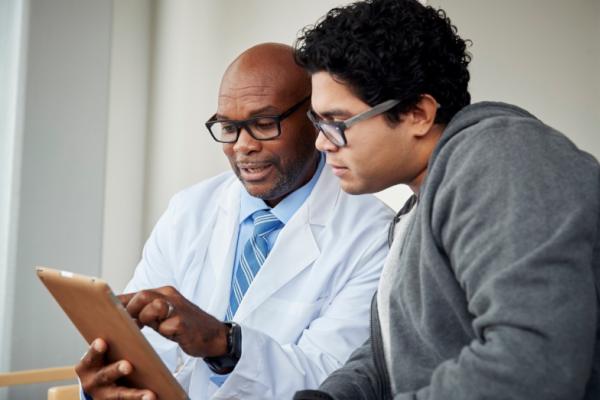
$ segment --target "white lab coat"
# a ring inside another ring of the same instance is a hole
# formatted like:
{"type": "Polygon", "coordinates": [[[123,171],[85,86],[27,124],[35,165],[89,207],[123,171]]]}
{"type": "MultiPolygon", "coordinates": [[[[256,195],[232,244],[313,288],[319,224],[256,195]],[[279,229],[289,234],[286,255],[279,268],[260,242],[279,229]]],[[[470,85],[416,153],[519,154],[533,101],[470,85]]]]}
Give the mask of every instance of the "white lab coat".
{"type": "MultiPolygon", "coordinates": [[[[190,359],[178,377],[193,400],[214,399],[291,399],[295,391],[304,388],[316,388],[326,376],[342,365],[354,349],[367,340],[369,329],[369,308],[387,252],[387,228],[393,216],[393,211],[371,195],[351,196],[343,192],[329,168],[325,166],[311,194],[281,231],[274,246],[244,297],[234,317],[242,328],[242,356],[234,371],[220,388],[209,379],[213,375],[202,359],[190,359]]],[[[183,295],[208,313],[222,320],[228,306],[239,219],[240,192],[244,188],[230,171],[181,191],[172,199],[167,210],[155,227],[143,251],[143,256],[125,292],[170,285],[176,287],[183,295]]],[[[174,372],[178,364],[177,345],[145,327],[144,332],[168,367],[174,372]]]]}

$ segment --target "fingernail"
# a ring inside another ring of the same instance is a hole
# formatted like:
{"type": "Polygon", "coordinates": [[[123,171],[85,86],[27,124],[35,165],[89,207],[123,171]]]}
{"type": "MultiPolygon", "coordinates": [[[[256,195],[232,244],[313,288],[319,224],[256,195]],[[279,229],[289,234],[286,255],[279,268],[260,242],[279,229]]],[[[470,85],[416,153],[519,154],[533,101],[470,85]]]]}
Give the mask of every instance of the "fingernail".
{"type": "Polygon", "coordinates": [[[152,398],[149,394],[145,394],[142,396],[142,400],[152,400],[152,398]]]}
{"type": "Polygon", "coordinates": [[[126,363],[120,363],[118,367],[119,372],[120,372],[123,374],[127,374],[130,372],[130,368],[128,364],[126,363]]]}
{"type": "Polygon", "coordinates": [[[101,352],[103,350],[103,346],[101,344],[99,340],[94,340],[92,344],[93,349],[98,352],[101,352]]]}

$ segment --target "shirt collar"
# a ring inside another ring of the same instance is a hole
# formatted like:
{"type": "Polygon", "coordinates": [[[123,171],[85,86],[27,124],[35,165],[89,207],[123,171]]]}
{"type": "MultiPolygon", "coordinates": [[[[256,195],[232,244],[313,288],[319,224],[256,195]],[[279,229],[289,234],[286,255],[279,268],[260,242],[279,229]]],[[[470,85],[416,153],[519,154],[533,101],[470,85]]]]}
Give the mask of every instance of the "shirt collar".
{"type": "Polygon", "coordinates": [[[265,209],[270,211],[285,225],[292,217],[308,197],[316,184],[325,164],[325,158],[321,152],[316,172],[312,178],[304,185],[288,195],[272,209],[261,199],[250,195],[244,188],[241,192],[240,210],[239,219],[240,224],[257,211],[265,209]]]}

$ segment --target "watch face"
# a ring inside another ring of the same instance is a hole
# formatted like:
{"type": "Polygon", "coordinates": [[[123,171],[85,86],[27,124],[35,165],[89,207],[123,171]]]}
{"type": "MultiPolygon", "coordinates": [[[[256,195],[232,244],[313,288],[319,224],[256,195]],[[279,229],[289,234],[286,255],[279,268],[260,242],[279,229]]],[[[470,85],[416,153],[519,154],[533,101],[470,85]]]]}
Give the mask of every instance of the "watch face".
{"type": "Polygon", "coordinates": [[[234,336],[234,324],[230,322],[225,324],[229,326],[229,328],[226,340],[227,344],[227,353],[228,355],[232,355],[234,351],[234,344],[235,340],[233,336],[234,336]]]}

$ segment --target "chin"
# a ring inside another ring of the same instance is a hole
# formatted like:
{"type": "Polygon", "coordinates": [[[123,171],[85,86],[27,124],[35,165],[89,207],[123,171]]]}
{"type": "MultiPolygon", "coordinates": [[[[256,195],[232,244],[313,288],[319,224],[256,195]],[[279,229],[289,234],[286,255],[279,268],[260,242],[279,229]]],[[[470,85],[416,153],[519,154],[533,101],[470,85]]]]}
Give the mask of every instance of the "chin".
{"type": "Polygon", "coordinates": [[[251,196],[261,198],[268,195],[272,190],[272,186],[268,185],[251,183],[243,181],[242,182],[242,183],[246,190],[251,196]]]}
{"type": "Polygon", "coordinates": [[[369,188],[365,185],[361,185],[360,183],[354,182],[349,182],[341,181],[340,184],[342,190],[349,194],[356,195],[364,194],[368,193],[372,193],[373,192],[367,189],[369,188]]]}
{"type": "Polygon", "coordinates": [[[276,205],[276,203],[288,194],[281,194],[280,188],[276,185],[272,184],[268,185],[258,184],[249,184],[246,182],[242,182],[246,190],[251,196],[262,199],[266,203],[271,206],[274,200],[276,205]]]}

